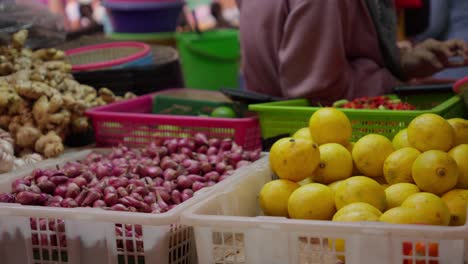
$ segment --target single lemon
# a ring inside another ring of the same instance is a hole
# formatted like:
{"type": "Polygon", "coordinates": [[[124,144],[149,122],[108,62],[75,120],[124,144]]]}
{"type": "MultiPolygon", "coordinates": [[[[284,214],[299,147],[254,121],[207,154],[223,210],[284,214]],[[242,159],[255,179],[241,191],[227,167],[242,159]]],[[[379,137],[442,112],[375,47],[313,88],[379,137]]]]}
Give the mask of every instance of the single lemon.
{"type": "Polygon", "coordinates": [[[343,214],[347,214],[355,212],[368,212],[373,214],[379,217],[382,215],[382,212],[373,206],[367,203],[361,202],[355,202],[357,203],[352,203],[345,206],[338,210],[333,217],[333,220],[340,219],[341,215],[343,214]]]}
{"type": "Polygon", "coordinates": [[[389,184],[393,184],[403,182],[410,183],[414,182],[412,175],[412,166],[417,157],[422,153],[418,150],[410,147],[405,147],[395,151],[388,156],[384,163],[383,170],[384,176],[386,180],[389,184]]]}
{"type": "Polygon", "coordinates": [[[368,134],[357,141],[353,149],[352,154],[353,159],[359,171],[363,174],[370,177],[378,177],[383,176],[383,166],[386,159],[394,150],[393,146],[390,140],[385,137],[381,135],[375,134],[368,134]]]}
{"type": "MultiPolygon", "coordinates": [[[[367,207],[365,203],[355,203],[346,206],[339,210],[335,215],[332,220],[336,222],[360,222],[367,221],[378,222],[381,214],[379,210],[372,206],[367,207]]],[[[337,238],[337,239],[328,238],[328,245],[330,249],[334,249],[335,252],[345,252],[346,245],[344,239],[337,238]]],[[[343,261],[345,261],[344,256],[339,256],[337,257],[343,261]]]]}
{"type": "Polygon", "coordinates": [[[288,201],[288,208],[289,216],[294,219],[328,220],[330,220],[335,212],[334,199],[334,195],[332,190],[328,186],[316,183],[312,183],[300,187],[293,192],[288,201]]]}
{"type": "Polygon", "coordinates": [[[413,208],[401,207],[395,207],[390,209],[383,213],[379,221],[394,224],[417,224],[430,225],[432,224],[427,217],[426,217],[417,210],[413,208]]]}
{"type": "Polygon", "coordinates": [[[313,141],[312,136],[311,136],[309,127],[305,127],[296,131],[292,136],[292,138],[299,139],[307,139],[313,141]]]}
{"type": "Polygon", "coordinates": [[[291,195],[300,185],[292,181],[284,180],[279,179],[265,183],[260,191],[258,199],[260,204],[260,207],[265,215],[274,216],[281,216],[288,217],[288,200],[291,195]]]}
{"type": "Polygon", "coordinates": [[[320,161],[320,155],[318,145],[309,140],[301,139],[295,139],[288,137],[287,138],[283,138],[275,142],[270,149],[269,159],[272,170],[277,174],[279,178],[294,181],[301,181],[308,177],[311,177],[316,169],[320,161]]]}
{"type": "Polygon", "coordinates": [[[335,182],[334,182],[328,185],[330,187],[335,194],[336,192],[336,191],[339,185],[342,181],[337,181],[335,182]]]}
{"type": "Polygon", "coordinates": [[[352,135],[352,128],[351,123],[347,116],[341,111],[335,108],[328,107],[320,108],[320,109],[313,113],[309,121],[309,127],[311,135],[314,141],[315,142],[320,145],[327,143],[337,143],[344,144],[349,141],[352,135]]]}
{"type": "Polygon", "coordinates": [[[428,224],[437,225],[441,225],[445,226],[449,225],[450,221],[450,213],[449,209],[446,204],[441,198],[434,194],[426,192],[420,192],[410,196],[402,203],[401,207],[411,208],[417,210],[419,214],[424,216],[428,224]]]}
{"type": "Polygon", "coordinates": [[[452,127],[445,119],[440,116],[435,114],[427,113],[428,114],[423,114],[413,119],[408,126],[408,140],[411,146],[423,152],[430,150],[435,150],[448,151],[454,144],[455,133],[452,127]]]}
{"type": "Polygon", "coordinates": [[[402,129],[396,134],[392,140],[392,143],[395,149],[396,150],[406,147],[411,147],[410,142],[409,144],[408,138],[407,129],[402,129]]]}
{"type": "Polygon", "coordinates": [[[347,205],[353,203],[357,202],[361,202],[368,203],[381,211],[384,211],[386,207],[386,198],[385,193],[383,187],[379,183],[372,179],[367,177],[361,176],[354,176],[347,179],[340,183],[335,194],[335,205],[338,210],[347,205]]]}
{"type": "Polygon", "coordinates": [[[451,215],[450,224],[452,226],[460,226],[465,224],[466,220],[467,209],[468,203],[468,190],[462,189],[455,189],[448,192],[442,196],[442,200],[446,203],[449,209],[451,215]]]}
{"type": "Polygon", "coordinates": [[[455,136],[455,140],[454,145],[456,146],[462,144],[468,144],[468,120],[467,120],[460,118],[453,118],[447,120],[454,130],[455,136]]]}
{"type": "Polygon", "coordinates": [[[351,154],[345,147],[339,144],[335,143],[327,143],[319,146],[320,158],[320,162],[317,169],[314,173],[313,180],[318,183],[329,184],[341,180],[348,178],[351,176],[353,168],[353,162],[351,154]]]}
{"type": "Polygon", "coordinates": [[[412,175],[415,183],[422,191],[429,192],[439,195],[444,193],[455,187],[458,181],[459,170],[456,162],[448,153],[437,150],[430,150],[419,155],[414,162],[412,168],[412,175]]]}
{"type": "Polygon", "coordinates": [[[401,206],[401,205],[404,201],[407,198],[413,194],[420,192],[420,190],[415,184],[407,183],[398,183],[393,185],[392,185],[385,189],[386,198],[387,202],[387,209],[391,209],[392,208],[401,206]]]}
{"type": "Polygon", "coordinates": [[[458,182],[456,186],[457,188],[464,189],[468,189],[468,144],[461,144],[451,149],[448,153],[456,162],[458,166],[459,171],[458,176],[458,182]]]}

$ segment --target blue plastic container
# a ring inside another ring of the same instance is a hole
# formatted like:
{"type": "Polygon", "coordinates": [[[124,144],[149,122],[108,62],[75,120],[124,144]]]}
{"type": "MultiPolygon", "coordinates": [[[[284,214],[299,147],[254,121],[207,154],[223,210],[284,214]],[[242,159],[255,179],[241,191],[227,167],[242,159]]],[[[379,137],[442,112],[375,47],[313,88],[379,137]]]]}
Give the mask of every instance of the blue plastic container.
{"type": "Polygon", "coordinates": [[[107,9],[111,20],[114,32],[123,33],[145,33],[168,32],[174,32],[176,29],[182,9],[184,5],[184,1],[168,2],[156,2],[152,3],[140,2],[112,2],[104,1],[104,5],[107,9]]]}

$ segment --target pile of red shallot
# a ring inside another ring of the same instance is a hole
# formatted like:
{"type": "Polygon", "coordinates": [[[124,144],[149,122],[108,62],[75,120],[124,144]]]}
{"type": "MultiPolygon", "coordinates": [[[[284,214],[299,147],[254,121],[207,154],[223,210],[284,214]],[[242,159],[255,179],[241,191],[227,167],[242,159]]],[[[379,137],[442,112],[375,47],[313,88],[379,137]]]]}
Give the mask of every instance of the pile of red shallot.
{"type": "Polygon", "coordinates": [[[196,133],[193,138],[167,139],[158,139],[142,149],[133,149],[123,146],[113,148],[111,152],[107,154],[92,152],[84,160],[69,162],[54,169],[36,169],[29,175],[12,183],[12,192],[0,194],[0,202],[67,208],[80,207],[96,207],[108,210],[153,213],[162,213],[191,198],[200,189],[214,185],[232,175],[234,170],[251,163],[260,158],[260,150],[249,151],[245,150],[231,139],[208,138],[204,133],[196,133]]]}

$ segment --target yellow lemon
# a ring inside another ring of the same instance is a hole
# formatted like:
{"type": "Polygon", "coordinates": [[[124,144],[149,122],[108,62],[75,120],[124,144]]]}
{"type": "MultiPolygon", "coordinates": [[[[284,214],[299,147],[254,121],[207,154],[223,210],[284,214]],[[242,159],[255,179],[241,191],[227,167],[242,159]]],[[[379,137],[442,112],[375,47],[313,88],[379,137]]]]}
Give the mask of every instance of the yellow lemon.
{"type": "Polygon", "coordinates": [[[401,130],[396,134],[392,140],[392,144],[393,144],[395,150],[406,147],[411,147],[410,142],[409,144],[408,138],[407,129],[402,129],[404,130],[401,130]]]}
{"type": "Polygon", "coordinates": [[[292,138],[299,139],[307,139],[313,141],[312,136],[311,136],[309,127],[305,127],[296,131],[292,136],[292,138]]]}
{"type": "Polygon", "coordinates": [[[301,181],[308,177],[311,177],[316,169],[320,161],[320,155],[318,145],[309,140],[301,139],[295,139],[288,137],[287,138],[283,138],[275,142],[271,148],[269,158],[271,169],[277,174],[279,178],[294,181],[301,181]]]}
{"type": "Polygon", "coordinates": [[[384,176],[386,180],[389,184],[393,184],[403,182],[409,183],[413,183],[414,181],[412,177],[412,166],[417,157],[422,153],[418,150],[410,147],[405,147],[397,150],[388,156],[384,163],[383,170],[384,176]]]}
{"type": "Polygon", "coordinates": [[[386,198],[387,202],[387,209],[391,209],[392,208],[401,206],[401,205],[404,201],[407,198],[413,194],[420,192],[420,190],[416,185],[409,183],[398,183],[393,185],[392,185],[385,189],[386,198]]]}
{"type": "MultiPolygon", "coordinates": [[[[338,222],[357,222],[370,221],[375,222],[379,221],[379,217],[382,213],[374,207],[372,205],[373,209],[364,207],[357,205],[351,204],[347,206],[353,206],[347,209],[346,206],[342,208],[337,212],[333,218],[333,221],[338,222]],[[356,209],[358,210],[351,210],[356,209]]],[[[329,238],[328,241],[328,247],[331,249],[335,248],[335,252],[344,252],[346,245],[344,239],[339,238],[335,239],[329,238]]],[[[339,255],[338,258],[345,262],[344,255],[339,255]]]]}
{"type": "Polygon", "coordinates": [[[337,143],[344,144],[349,141],[352,135],[352,128],[351,123],[347,116],[341,111],[335,108],[325,107],[318,110],[312,115],[309,121],[309,127],[311,135],[314,141],[315,142],[320,145],[327,143],[337,143]]]}
{"type": "Polygon", "coordinates": [[[468,144],[468,120],[467,120],[460,118],[453,118],[447,120],[454,130],[455,136],[455,140],[454,145],[456,146],[462,144],[468,144]]]}
{"type": "Polygon", "coordinates": [[[335,212],[334,197],[333,191],[328,186],[317,183],[312,183],[300,187],[293,192],[288,201],[288,208],[289,216],[294,219],[328,220],[330,220],[335,212]]]}
{"type": "Polygon", "coordinates": [[[291,195],[300,185],[294,182],[286,180],[278,179],[280,180],[274,180],[267,183],[263,186],[259,194],[259,203],[261,208],[265,215],[272,216],[279,216],[288,217],[288,200],[291,195]]]}
{"type": "Polygon", "coordinates": [[[464,189],[468,189],[468,144],[461,144],[451,149],[448,153],[456,162],[458,166],[459,171],[458,176],[458,182],[456,186],[457,188],[464,189]]]}
{"type": "Polygon", "coordinates": [[[419,155],[414,162],[412,168],[412,175],[415,183],[422,191],[429,192],[439,195],[444,193],[456,186],[458,179],[459,170],[456,162],[448,153],[437,150],[430,150],[419,155]]]}
{"type": "Polygon", "coordinates": [[[384,211],[386,207],[386,198],[385,193],[383,187],[379,183],[372,179],[367,177],[361,176],[354,176],[347,179],[340,183],[335,194],[335,205],[338,210],[347,205],[353,203],[358,202],[362,202],[367,203],[375,207],[381,211],[384,211]]]}
{"type": "Polygon", "coordinates": [[[393,224],[419,224],[430,225],[432,224],[429,219],[422,214],[417,210],[413,208],[401,207],[395,207],[388,210],[380,216],[380,221],[393,224]]]}
{"type": "Polygon", "coordinates": [[[465,224],[466,220],[467,209],[468,203],[468,190],[460,189],[455,189],[448,192],[442,196],[442,200],[446,203],[449,209],[451,215],[450,224],[452,226],[460,226],[465,224]]]}
{"type": "Polygon", "coordinates": [[[455,134],[452,127],[445,119],[440,116],[435,114],[427,113],[428,114],[423,114],[413,119],[408,126],[408,140],[411,146],[421,151],[435,150],[448,151],[454,144],[455,134]]]}
{"type": "Polygon", "coordinates": [[[393,146],[390,140],[385,137],[381,135],[375,134],[368,134],[357,141],[353,149],[352,154],[353,159],[356,165],[358,170],[363,174],[370,177],[379,177],[383,176],[383,166],[386,159],[394,150],[393,146]]]}
{"type": "Polygon", "coordinates": [[[428,224],[437,225],[441,225],[445,226],[449,225],[450,219],[450,213],[449,209],[446,204],[441,198],[434,194],[426,192],[420,192],[410,196],[402,203],[401,207],[411,208],[417,210],[419,214],[424,216],[428,224]]]}
{"type": "Polygon", "coordinates": [[[319,165],[317,169],[314,173],[313,180],[318,183],[329,184],[333,182],[345,179],[350,177],[352,173],[353,167],[353,162],[351,154],[345,147],[339,144],[335,143],[327,143],[319,146],[320,157],[320,161],[319,165]]]}
{"type": "Polygon", "coordinates": [[[357,203],[352,203],[345,206],[338,210],[333,217],[333,220],[339,219],[343,219],[341,217],[342,214],[347,214],[355,212],[368,212],[373,214],[379,217],[382,215],[382,212],[373,206],[367,203],[361,202],[355,202],[357,203]]]}

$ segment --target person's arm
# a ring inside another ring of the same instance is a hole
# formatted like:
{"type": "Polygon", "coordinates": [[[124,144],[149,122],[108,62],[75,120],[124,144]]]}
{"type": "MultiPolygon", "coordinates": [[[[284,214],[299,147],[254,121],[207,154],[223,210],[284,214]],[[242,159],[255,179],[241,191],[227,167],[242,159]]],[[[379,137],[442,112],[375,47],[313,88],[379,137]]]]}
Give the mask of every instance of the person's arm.
{"type": "MultiPolygon", "coordinates": [[[[352,34],[353,26],[346,20],[355,10],[349,10],[345,0],[321,0],[317,1],[303,0],[293,7],[285,23],[281,46],[279,52],[279,75],[283,94],[289,97],[305,97],[325,102],[329,102],[345,98],[352,99],[360,96],[382,94],[388,92],[397,82],[396,78],[385,68],[372,60],[365,58],[349,58],[345,50],[345,34],[352,34]]],[[[362,45],[366,45],[365,38],[362,45]]]]}
{"type": "Polygon", "coordinates": [[[429,14],[429,24],[427,29],[423,32],[415,36],[413,39],[416,42],[420,42],[426,39],[434,38],[435,39],[439,39],[447,28],[449,20],[449,0],[429,0],[430,9],[429,14]]]}

